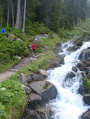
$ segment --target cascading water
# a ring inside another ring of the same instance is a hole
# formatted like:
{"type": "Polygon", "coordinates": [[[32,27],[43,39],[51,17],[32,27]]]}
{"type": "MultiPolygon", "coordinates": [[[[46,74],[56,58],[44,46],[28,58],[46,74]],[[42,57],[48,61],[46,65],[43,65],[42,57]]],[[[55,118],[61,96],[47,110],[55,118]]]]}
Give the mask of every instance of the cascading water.
{"type": "MultiPolygon", "coordinates": [[[[49,105],[52,109],[54,112],[53,116],[49,119],[80,119],[80,118],[83,113],[83,112],[87,111],[90,107],[84,104],[83,99],[83,98],[79,93],[78,95],[78,90],[81,83],[82,83],[81,79],[82,77],[80,73],[76,73],[74,72],[75,73],[75,77],[70,78],[66,78],[68,73],[73,72],[71,67],[76,66],[77,63],[80,62],[78,58],[78,57],[82,51],[83,50],[89,47],[90,47],[90,42],[84,42],[80,49],[79,49],[72,53],[68,52],[67,49],[68,48],[74,45],[73,44],[73,43],[69,41],[69,42],[62,44],[62,48],[63,52],[59,54],[65,54],[64,63],[64,65],[59,66],[61,67],[55,68],[53,69],[55,70],[49,70],[48,72],[49,76],[48,77],[50,82],[51,82],[56,86],[58,93],[57,97],[56,99],[51,101],[49,104],[49,105]]],[[[79,72],[79,70],[77,71],[79,72]]]]}

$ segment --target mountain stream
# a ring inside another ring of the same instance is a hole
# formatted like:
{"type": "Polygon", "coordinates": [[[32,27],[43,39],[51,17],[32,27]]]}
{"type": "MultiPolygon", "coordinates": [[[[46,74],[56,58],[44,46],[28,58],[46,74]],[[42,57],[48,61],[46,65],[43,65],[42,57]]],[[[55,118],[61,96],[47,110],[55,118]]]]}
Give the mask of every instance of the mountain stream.
{"type": "Polygon", "coordinates": [[[84,104],[82,94],[81,96],[78,92],[80,85],[82,85],[82,79],[81,81],[82,76],[79,70],[79,68],[77,72],[75,72],[74,71],[75,77],[69,78],[67,76],[70,72],[74,72],[72,70],[72,67],[77,65],[80,61],[78,58],[83,49],[88,49],[86,48],[90,47],[90,42],[84,42],[82,46],[77,50],[71,53],[68,51],[66,50],[70,47],[73,47],[73,44],[70,40],[69,42],[62,44],[62,48],[63,52],[58,54],[62,55],[60,54],[65,54],[64,63],[64,64],[59,66],[59,67],[49,70],[48,71],[48,77],[49,81],[53,83],[57,89],[58,93],[57,98],[55,100],[51,100],[48,105],[50,106],[54,113],[52,114],[54,115],[49,118],[52,119],[81,119],[82,114],[87,111],[90,107],[89,106],[84,104]]]}

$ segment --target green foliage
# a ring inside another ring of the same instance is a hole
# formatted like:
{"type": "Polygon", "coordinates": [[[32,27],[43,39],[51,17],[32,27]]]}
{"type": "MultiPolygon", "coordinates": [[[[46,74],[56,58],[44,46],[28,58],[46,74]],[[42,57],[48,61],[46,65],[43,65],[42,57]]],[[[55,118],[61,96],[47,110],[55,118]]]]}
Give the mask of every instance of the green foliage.
{"type": "Polygon", "coordinates": [[[35,42],[37,46],[37,48],[36,52],[42,53],[40,52],[44,51],[45,45],[41,42],[37,41],[35,42]]]}
{"type": "Polygon", "coordinates": [[[9,79],[10,80],[5,81],[0,84],[0,103],[1,101],[0,106],[0,114],[1,118],[0,119],[11,119],[13,118],[18,119],[19,115],[23,112],[26,101],[26,95],[24,89],[22,88],[20,83],[18,82],[16,77],[14,76],[9,79]]]}
{"type": "Polygon", "coordinates": [[[7,117],[6,116],[5,107],[1,102],[0,105],[0,119],[3,118],[7,117]]]}
{"type": "Polygon", "coordinates": [[[16,59],[16,55],[18,55],[22,57],[27,57],[25,56],[29,55],[30,51],[29,44],[30,46],[30,43],[27,36],[28,35],[22,34],[20,30],[15,30],[17,29],[13,28],[8,27],[10,28],[5,28],[7,32],[3,34],[4,33],[0,33],[0,72],[4,71],[16,64],[16,63],[20,60],[16,59]],[[10,39],[8,39],[9,34],[13,34],[15,37],[15,39],[14,41],[10,39]],[[20,40],[16,40],[18,38],[22,39],[20,40]],[[6,64],[6,69],[5,67],[6,64]]]}
{"type": "Polygon", "coordinates": [[[21,40],[19,41],[17,40],[13,42],[10,46],[10,51],[9,51],[11,54],[12,55],[27,56],[29,54],[29,50],[26,45],[26,43],[21,40]]]}
{"type": "Polygon", "coordinates": [[[30,35],[43,34],[50,32],[50,29],[43,24],[39,24],[38,22],[34,22],[33,24],[31,23],[27,26],[26,27],[26,33],[30,34],[30,35]]]}

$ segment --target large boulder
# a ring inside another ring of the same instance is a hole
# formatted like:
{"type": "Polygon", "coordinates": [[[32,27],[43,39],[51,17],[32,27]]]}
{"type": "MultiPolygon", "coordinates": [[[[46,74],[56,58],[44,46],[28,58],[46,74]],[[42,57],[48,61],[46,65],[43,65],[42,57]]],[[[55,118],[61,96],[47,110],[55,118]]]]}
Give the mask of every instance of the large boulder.
{"type": "Polygon", "coordinates": [[[52,99],[56,98],[57,94],[57,91],[55,87],[52,83],[45,81],[35,81],[29,84],[30,88],[34,91],[33,92],[41,96],[42,98],[42,102],[47,102],[51,99],[52,99]]]}
{"type": "Polygon", "coordinates": [[[32,93],[28,96],[28,100],[29,102],[32,101],[38,101],[42,100],[42,97],[41,96],[37,94],[32,93]]]}
{"type": "Polygon", "coordinates": [[[21,73],[19,77],[18,76],[19,81],[23,82],[24,83],[30,83],[32,80],[31,76],[26,75],[28,74],[21,73]]]}
{"type": "Polygon", "coordinates": [[[90,94],[84,94],[83,97],[84,102],[89,105],[90,105],[90,94]]]}
{"type": "Polygon", "coordinates": [[[81,119],[90,119],[90,109],[82,115],[81,119]]]}
{"type": "Polygon", "coordinates": [[[34,81],[38,81],[46,79],[45,78],[43,75],[39,74],[36,74],[32,75],[33,82],[34,81]]]}

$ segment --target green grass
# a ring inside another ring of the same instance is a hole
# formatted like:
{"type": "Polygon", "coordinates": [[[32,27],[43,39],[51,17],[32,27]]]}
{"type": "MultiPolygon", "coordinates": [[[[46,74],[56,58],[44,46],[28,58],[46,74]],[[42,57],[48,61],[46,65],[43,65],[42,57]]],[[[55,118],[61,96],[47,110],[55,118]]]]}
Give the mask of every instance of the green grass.
{"type": "Polygon", "coordinates": [[[0,73],[2,73],[6,71],[16,64],[20,63],[19,62],[19,60],[11,60],[13,61],[9,61],[11,62],[6,64],[5,65],[1,63],[0,64],[0,73]]]}

